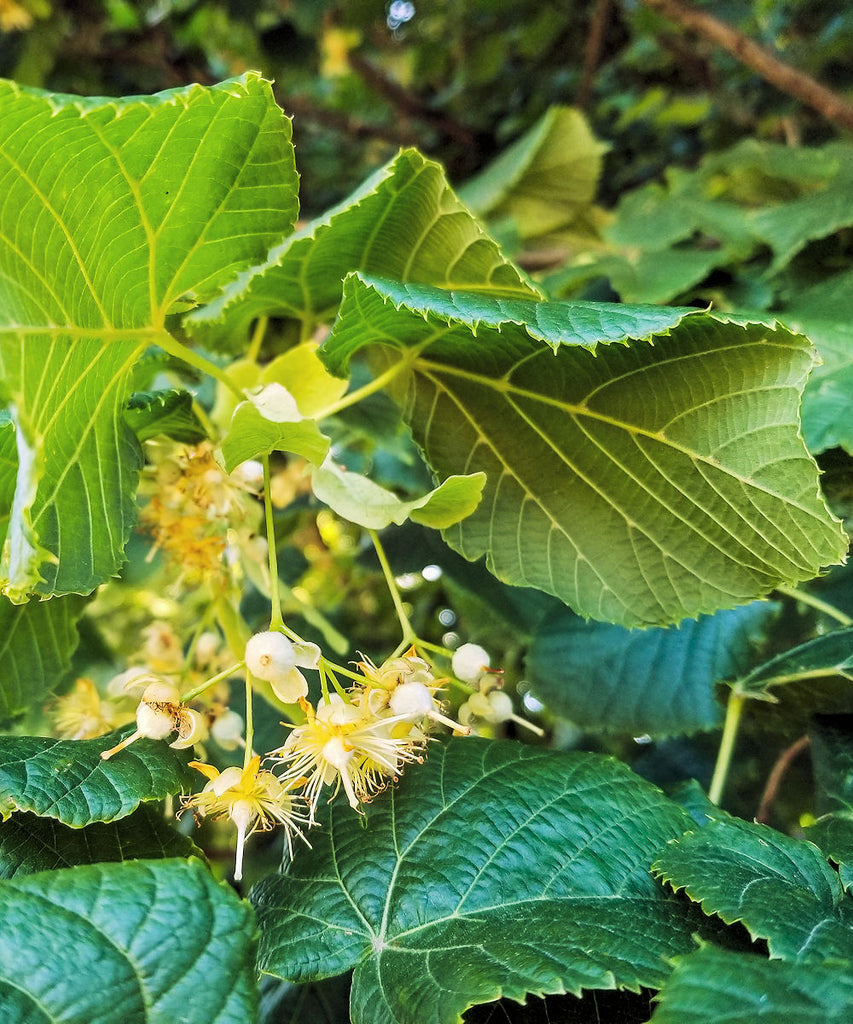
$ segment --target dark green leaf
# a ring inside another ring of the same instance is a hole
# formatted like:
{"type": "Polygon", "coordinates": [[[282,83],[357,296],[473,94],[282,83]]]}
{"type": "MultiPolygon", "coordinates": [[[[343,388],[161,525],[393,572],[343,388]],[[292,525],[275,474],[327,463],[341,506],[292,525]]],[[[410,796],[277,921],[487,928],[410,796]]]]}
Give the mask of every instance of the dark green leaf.
{"type": "Polygon", "coordinates": [[[853,1016],[853,984],[849,964],[811,965],[805,970],[802,965],[768,959],[752,954],[735,954],[709,945],[688,956],[678,958],[674,972],[658,996],[660,1004],[653,1016],[653,1024],[752,1024],[765,1021],[769,1024],[847,1024],[853,1016]]]}
{"type": "Polygon", "coordinates": [[[0,812],[4,816],[16,810],[27,811],[57,819],[64,824],[77,828],[96,822],[110,822],[127,816],[142,802],[161,799],[197,785],[197,774],[186,766],[192,752],[173,750],[166,743],[146,739],[138,740],[108,760],[101,760],[100,753],[131,732],[126,729],[91,740],[60,740],[41,737],[0,737],[0,812]]]}
{"type": "Polygon", "coordinates": [[[0,658],[3,668],[0,678],[0,722],[6,721],[40,702],[61,683],[69,670],[72,656],[78,644],[77,624],[86,601],[74,595],[43,601],[33,600],[16,606],[0,596],[0,658]]]}
{"type": "Polygon", "coordinates": [[[689,824],[687,814],[618,762],[590,754],[559,754],[510,743],[464,740],[433,747],[424,767],[411,767],[399,786],[370,805],[363,823],[346,804],[333,803],[309,851],[299,850],[288,874],[265,879],[252,891],[262,933],[259,965],[263,970],[296,982],[333,975],[355,967],[350,1011],[356,1024],[417,1020],[421,1024],[455,1021],[464,1007],[505,996],[521,1000],[526,993],[579,992],[582,988],[658,986],[667,973],[666,958],[691,947],[694,925],[681,902],[666,898],[647,872],[655,853],[689,824]]]}
{"type": "Polygon", "coordinates": [[[401,379],[394,382],[418,442],[438,477],[484,470],[489,478],[479,510],[444,535],[450,544],[471,561],[485,554],[489,568],[502,580],[552,592],[583,615],[627,625],[656,625],[735,605],[765,594],[782,580],[813,578],[820,565],[842,558],[848,540],[818,494],[816,469],[798,434],[799,396],[813,356],[807,341],[784,330],[717,320],[695,310],[584,303],[515,302],[352,276],[347,279],[344,303],[331,336],[321,350],[332,372],[345,372],[350,356],[368,344],[383,367],[397,366],[401,379]]]}
{"type": "Polygon", "coordinates": [[[199,852],[192,841],[179,833],[165,821],[162,813],[143,804],[130,815],[116,822],[91,824],[82,828],[71,828],[50,818],[19,812],[0,822],[0,879],[85,864],[171,857],[187,857],[199,852]]]}
{"type": "Polygon", "coordinates": [[[206,431],[193,410],[193,396],[189,392],[176,389],[148,392],[135,392],[129,399],[124,417],[126,422],[141,443],[160,434],[182,443],[195,444],[207,437],[206,431]]]}
{"type": "Polygon", "coordinates": [[[667,847],[652,868],[659,877],[701,904],[706,914],[716,914],[727,923],[742,922],[754,938],[766,939],[772,956],[813,961],[853,957],[853,901],[844,892],[838,876],[813,844],[784,835],[766,826],[731,818],[710,822],[667,847]]]}
{"type": "Polygon", "coordinates": [[[752,650],[778,609],[773,604],[756,602],[743,607],[686,621],[675,627],[638,630],[583,620],[565,609],[551,613],[534,632],[525,667],[537,696],[552,710],[587,729],[659,736],[713,728],[720,720],[720,708],[713,691],[716,683],[744,672],[749,666],[752,650]]]}
{"type": "Polygon", "coordinates": [[[4,912],[0,943],[0,997],[4,1024],[176,1024],[179,1020],[202,1024],[248,1024],[257,1010],[253,941],[254,924],[249,906],[226,887],[215,882],[199,861],[166,860],[89,866],[41,873],[0,882],[0,897],[4,912]]]}
{"type": "Polygon", "coordinates": [[[839,675],[853,679],[853,627],[840,629],[808,641],[765,662],[750,672],[735,685],[736,692],[749,697],[774,699],[769,692],[771,687],[810,678],[839,675]]]}

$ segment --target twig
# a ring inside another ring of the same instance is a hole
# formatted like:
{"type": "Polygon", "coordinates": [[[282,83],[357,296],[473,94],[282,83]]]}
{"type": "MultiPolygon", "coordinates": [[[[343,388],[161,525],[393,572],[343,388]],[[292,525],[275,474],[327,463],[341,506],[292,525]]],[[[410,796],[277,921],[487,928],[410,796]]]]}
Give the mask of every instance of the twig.
{"type": "Polygon", "coordinates": [[[769,51],[730,26],[707,13],[693,9],[676,0],[640,0],[648,7],[724,49],[779,89],[810,107],[826,119],[849,131],[853,131],[853,107],[840,96],[810,76],[781,61],[769,51]]]}
{"type": "Polygon", "coordinates": [[[576,106],[584,112],[588,109],[591,97],[593,79],[601,57],[604,34],[610,12],[611,0],[598,0],[591,16],[584,54],[582,75],[576,99],[576,106]]]}
{"type": "Polygon", "coordinates": [[[416,94],[405,88],[369,61],[355,52],[350,52],[348,58],[351,68],[372,88],[403,114],[426,122],[442,133],[465,147],[472,147],[477,142],[474,133],[457,122],[434,110],[416,94]]]}
{"type": "Polygon", "coordinates": [[[773,803],[777,794],[781,781],[791,764],[796,757],[809,746],[810,742],[808,735],[804,735],[784,750],[775,763],[768,777],[755,818],[757,822],[764,823],[768,822],[773,803]]]}

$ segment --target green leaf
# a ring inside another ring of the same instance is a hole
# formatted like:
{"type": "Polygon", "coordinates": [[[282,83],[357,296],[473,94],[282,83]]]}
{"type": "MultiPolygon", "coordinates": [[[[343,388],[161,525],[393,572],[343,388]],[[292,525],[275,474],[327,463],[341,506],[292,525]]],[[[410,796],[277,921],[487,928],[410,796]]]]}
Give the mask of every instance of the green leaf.
{"type": "Polygon", "coordinates": [[[805,971],[801,965],[750,954],[737,954],[708,945],[687,956],[677,958],[674,972],[657,997],[659,1004],[653,1018],[653,1024],[753,1024],[760,1021],[794,1024],[847,1024],[853,1014],[853,984],[849,964],[811,965],[805,971]]]}
{"type": "Polygon", "coordinates": [[[470,561],[486,554],[488,568],[506,582],[537,587],[562,599],[580,614],[631,626],[662,624],[733,606],[767,593],[782,581],[812,578],[821,566],[843,558],[848,539],[819,496],[816,469],[798,434],[798,400],[813,357],[808,341],[781,328],[737,324],[692,310],[585,303],[518,302],[357,277],[347,279],[344,304],[321,354],[332,372],[344,373],[352,354],[369,345],[382,372],[396,369],[395,386],[417,441],[437,476],[485,471],[488,478],[480,508],[444,537],[470,561]]]}
{"type": "Polygon", "coordinates": [[[233,346],[233,339],[244,337],[248,324],[258,316],[275,315],[302,319],[307,326],[330,319],[341,300],[343,277],[355,270],[397,278],[521,297],[537,296],[537,290],[511,265],[448,186],[442,167],[407,148],[372,176],[346,200],[269,251],[267,259],[230,283],[218,298],[185,318],[190,329],[207,328],[206,339],[233,346]]]}
{"type": "Polygon", "coordinates": [[[331,805],[309,851],[299,850],[287,874],[263,879],[252,892],[261,930],[260,969],[299,982],[337,974],[355,966],[350,1010],[355,1024],[383,1024],[411,1019],[423,1024],[455,1021],[467,1006],[500,998],[598,988],[659,986],[668,971],[666,958],[691,948],[695,920],[653,883],[647,869],[656,852],[690,823],[687,814],[617,761],[589,754],[561,754],[507,742],[458,740],[433,747],[426,765],[410,768],[401,784],[369,805],[363,822],[341,801],[331,805]]]}
{"type": "Polygon", "coordinates": [[[853,900],[845,895],[838,876],[816,846],[802,840],[794,839],[761,825],[729,818],[712,822],[670,844],[651,868],[659,877],[701,904],[706,914],[715,914],[728,924],[741,920],[753,938],[767,939],[771,956],[812,961],[853,957],[853,900]]]}
{"type": "Polygon", "coordinates": [[[815,812],[820,816],[815,824],[805,829],[805,837],[816,844],[838,867],[841,880],[847,891],[853,891],[853,731],[853,715],[815,715],[809,727],[810,748],[816,793],[815,812]]]}
{"type": "Polygon", "coordinates": [[[753,650],[779,606],[759,602],[681,623],[678,627],[629,630],[619,626],[585,621],[564,608],[549,615],[534,633],[524,666],[537,697],[556,713],[587,729],[661,736],[713,728],[722,716],[713,690],[716,683],[747,671],[753,650]]]}
{"type": "Polygon", "coordinates": [[[582,113],[574,108],[551,106],[536,124],[459,191],[460,198],[479,216],[497,220],[511,219],[520,238],[529,238],[562,228],[571,223],[580,211],[592,204],[600,173],[603,153],[609,148],[595,139],[582,113]]]}
{"type": "Polygon", "coordinates": [[[840,675],[853,680],[853,627],[836,630],[805,642],[772,658],[758,666],[737,682],[733,688],[741,696],[772,700],[776,699],[769,692],[771,687],[810,678],[840,675]]]}
{"type": "Polygon", "coordinates": [[[125,410],[124,419],[140,442],[162,435],[182,443],[196,444],[206,437],[207,433],[193,409],[193,395],[186,390],[172,389],[147,392],[137,392],[131,395],[125,410]]]}
{"type": "Polygon", "coordinates": [[[186,857],[200,853],[192,841],[178,832],[165,821],[162,812],[143,804],[138,810],[117,822],[91,824],[83,828],[71,828],[52,819],[22,812],[16,813],[0,823],[0,879],[86,864],[172,857],[186,857]]]}
{"type": "Polygon", "coordinates": [[[287,451],[301,456],[312,463],[319,464],[325,458],[330,442],[313,419],[299,418],[285,421],[269,419],[263,415],[252,401],[243,401],[235,409],[228,432],[222,442],[222,449],[226,471],[230,473],[242,462],[275,451],[287,451]]]}
{"type": "Polygon", "coordinates": [[[250,908],[225,886],[218,884],[198,861],[169,860],[88,866],[48,872],[0,882],[0,896],[4,909],[4,924],[0,938],[0,1001],[4,1008],[4,1024],[47,1024],[60,1020],[65,1024],[169,1024],[190,1019],[207,1024],[247,1024],[257,1012],[253,951],[253,922],[250,908]]]}
{"type": "Polygon", "coordinates": [[[431,528],[444,529],[473,513],[480,502],[486,479],[483,473],[451,477],[422,497],[408,501],[401,500],[391,492],[358,473],[348,471],[331,460],[327,460],[324,464],[315,468],[311,478],[312,488],[316,497],[327,504],[342,517],[367,529],[380,530],[391,524],[401,525],[408,519],[431,528]]]}
{"type": "Polygon", "coordinates": [[[32,593],[86,593],[118,571],[135,514],[134,494],[140,461],[139,446],[123,419],[133,367],[149,344],[171,344],[164,330],[167,315],[187,301],[202,301],[244,267],[257,260],[292,226],[297,210],[297,182],[289,126],[274,102],[269,84],[251,73],[212,88],[193,86],[148,97],[89,99],[45,93],[0,81],[0,190],[5,200],[0,209],[0,379],[17,431],[18,465],[5,571],[9,595],[17,601],[32,593]]]}
{"type": "Polygon", "coordinates": [[[71,658],[78,644],[77,624],[86,602],[75,595],[44,601],[32,600],[24,604],[15,605],[0,597],[0,659],[4,668],[0,679],[0,722],[8,721],[41,701],[61,683],[70,669],[71,658]]]}
{"type": "Polygon", "coordinates": [[[138,740],[108,760],[102,760],[99,755],[131,732],[128,728],[91,740],[59,740],[43,737],[0,737],[0,813],[4,818],[12,811],[27,811],[57,819],[64,824],[77,828],[96,822],[109,822],[128,816],[141,802],[161,799],[181,791],[196,788],[197,774],[186,766],[192,752],[174,750],[165,743],[146,739],[138,740]]]}
{"type": "Polygon", "coordinates": [[[811,451],[820,452],[839,445],[853,455],[853,326],[853,272],[846,271],[803,291],[779,316],[796,330],[808,336],[817,346],[822,361],[811,374],[804,393],[802,414],[804,438],[811,451]]]}

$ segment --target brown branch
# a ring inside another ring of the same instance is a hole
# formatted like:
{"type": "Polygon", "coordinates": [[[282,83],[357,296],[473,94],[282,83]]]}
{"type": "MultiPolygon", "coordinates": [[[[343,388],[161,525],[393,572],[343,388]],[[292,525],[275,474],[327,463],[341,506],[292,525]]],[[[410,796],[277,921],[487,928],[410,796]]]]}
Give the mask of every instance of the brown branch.
{"type": "Polygon", "coordinates": [[[405,88],[369,61],[355,52],[350,52],[348,56],[349,63],[353,70],[372,88],[403,114],[428,123],[442,133],[465,147],[472,147],[476,141],[474,134],[468,129],[453,120],[434,110],[416,94],[405,88]]]}
{"type": "Polygon", "coordinates": [[[710,15],[687,6],[678,0],[640,0],[648,7],[727,51],[777,88],[812,108],[824,118],[849,131],[853,131],[853,107],[840,96],[810,76],[781,61],[769,51],[730,26],[710,15]]]}
{"type": "Polygon", "coordinates": [[[791,764],[801,752],[808,748],[810,741],[808,736],[804,735],[784,750],[777,759],[768,777],[755,819],[758,822],[767,824],[772,806],[783,778],[791,764]]]}
{"type": "Polygon", "coordinates": [[[584,54],[582,75],[576,99],[576,106],[584,112],[588,109],[591,97],[593,79],[600,60],[603,45],[604,33],[610,11],[611,0],[598,0],[591,16],[584,54]]]}

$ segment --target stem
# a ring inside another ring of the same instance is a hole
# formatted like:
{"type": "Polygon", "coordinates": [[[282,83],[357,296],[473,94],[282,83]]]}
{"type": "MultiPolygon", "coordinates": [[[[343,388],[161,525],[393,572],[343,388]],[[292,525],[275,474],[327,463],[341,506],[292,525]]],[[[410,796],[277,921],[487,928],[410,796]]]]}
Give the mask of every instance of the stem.
{"type": "Polygon", "coordinates": [[[768,778],[755,819],[758,822],[766,824],[770,816],[771,810],[782,779],[790,766],[797,756],[809,746],[810,740],[808,735],[804,735],[784,750],[780,755],[774,765],[768,778]]]}
{"type": "Polygon", "coordinates": [[[184,703],[191,701],[209,688],[221,681],[227,679],[236,674],[245,667],[245,662],[241,662],[236,663],[228,668],[193,688],[181,696],[181,702],[184,703]]]}
{"type": "Polygon", "coordinates": [[[708,794],[710,800],[714,803],[719,805],[724,790],[731,761],[744,704],[746,699],[732,690],[728,698],[725,721],[718,756],[708,794]]]}
{"type": "Polygon", "coordinates": [[[268,316],[261,316],[258,320],[249,345],[245,358],[253,362],[256,362],[261,347],[268,323],[268,316]]]}
{"type": "Polygon", "coordinates": [[[269,455],[265,454],[262,458],[264,474],[264,505],[270,578],[271,613],[270,630],[279,630],[283,625],[278,573],[276,544],[272,503],[270,495],[270,468],[269,455]]]}
{"type": "Polygon", "coordinates": [[[397,376],[410,368],[410,359],[401,359],[373,380],[359,388],[346,394],[340,399],[316,414],[315,419],[320,420],[335,414],[355,404],[366,397],[382,389],[397,376]]]}
{"type": "Polygon", "coordinates": [[[175,358],[211,376],[237,396],[240,401],[245,400],[245,394],[231,379],[226,372],[204,356],[178,341],[166,332],[162,330],[157,337],[157,343],[162,349],[175,358]]]}
{"type": "Polygon", "coordinates": [[[380,563],[397,615],[402,631],[403,637],[396,653],[391,657],[396,657],[401,651],[414,642],[417,638],[404,607],[398,588],[385,552],[377,533],[373,530],[368,531],[380,563]]]}
{"type": "Polygon", "coordinates": [[[844,626],[853,626],[853,619],[830,604],[805,591],[792,587],[781,585],[775,588],[777,592],[810,606],[836,620],[844,626]]]}
{"type": "Polygon", "coordinates": [[[245,745],[243,765],[244,769],[248,766],[252,758],[254,732],[253,725],[253,690],[251,680],[251,673],[247,670],[245,674],[245,702],[246,706],[245,715],[245,745]]]}

